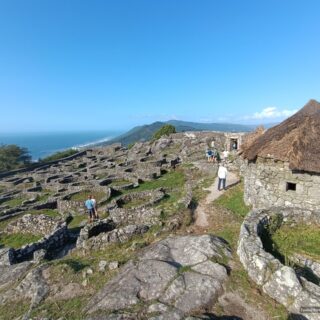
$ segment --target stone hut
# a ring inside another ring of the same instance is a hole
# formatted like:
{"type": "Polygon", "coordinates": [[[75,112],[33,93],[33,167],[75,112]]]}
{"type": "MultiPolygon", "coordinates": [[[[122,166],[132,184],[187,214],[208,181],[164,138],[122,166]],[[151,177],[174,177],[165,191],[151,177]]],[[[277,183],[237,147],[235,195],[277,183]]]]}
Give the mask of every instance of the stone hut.
{"type": "Polygon", "coordinates": [[[247,137],[248,133],[242,132],[238,133],[234,132],[228,132],[224,134],[225,138],[225,142],[224,146],[225,150],[232,151],[238,151],[241,147],[242,143],[246,140],[246,135],[247,137]]]}
{"type": "Polygon", "coordinates": [[[320,103],[314,100],[310,100],[302,109],[295,114],[278,125],[261,134],[242,150],[242,155],[246,163],[244,171],[244,175],[245,193],[244,197],[247,204],[251,204],[254,208],[267,208],[273,206],[277,206],[296,207],[311,210],[319,210],[320,206],[320,145],[319,141],[320,135],[320,103]]]}

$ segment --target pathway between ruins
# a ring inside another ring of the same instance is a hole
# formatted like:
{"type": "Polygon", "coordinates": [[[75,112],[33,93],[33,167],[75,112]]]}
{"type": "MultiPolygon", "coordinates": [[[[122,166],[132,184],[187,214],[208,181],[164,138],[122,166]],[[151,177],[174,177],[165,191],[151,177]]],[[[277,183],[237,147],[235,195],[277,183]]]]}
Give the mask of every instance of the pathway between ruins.
{"type": "MultiPolygon", "coordinates": [[[[195,224],[196,226],[204,228],[209,226],[208,219],[207,220],[208,214],[207,216],[208,205],[223,194],[225,192],[224,190],[220,191],[217,190],[218,184],[218,176],[214,182],[209,188],[203,189],[210,192],[209,193],[204,200],[200,202],[196,209],[195,214],[195,219],[196,217],[195,224]]],[[[226,180],[227,184],[226,187],[228,188],[233,185],[239,182],[239,178],[236,174],[232,172],[228,172],[227,181],[226,180]]]]}

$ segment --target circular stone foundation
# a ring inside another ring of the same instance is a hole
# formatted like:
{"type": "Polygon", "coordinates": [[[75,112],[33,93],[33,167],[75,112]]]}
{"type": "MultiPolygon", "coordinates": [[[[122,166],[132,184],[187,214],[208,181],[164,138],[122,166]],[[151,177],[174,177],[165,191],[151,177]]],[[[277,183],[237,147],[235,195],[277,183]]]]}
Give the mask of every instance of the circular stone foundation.
{"type": "Polygon", "coordinates": [[[288,266],[283,265],[279,260],[265,250],[261,238],[266,230],[271,224],[276,227],[275,216],[280,220],[286,221],[290,220],[296,223],[307,223],[305,224],[319,223],[320,219],[320,212],[305,211],[300,209],[290,208],[271,208],[267,210],[254,210],[249,213],[242,224],[240,232],[237,252],[241,261],[249,276],[253,281],[262,287],[263,292],[285,306],[291,313],[303,315],[307,319],[314,320],[319,318],[319,314],[316,309],[320,306],[320,287],[314,283],[307,280],[302,275],[297,275],[294,269],[288,266]],[[311,307],[316,307],[311,311],[311,307]]]}

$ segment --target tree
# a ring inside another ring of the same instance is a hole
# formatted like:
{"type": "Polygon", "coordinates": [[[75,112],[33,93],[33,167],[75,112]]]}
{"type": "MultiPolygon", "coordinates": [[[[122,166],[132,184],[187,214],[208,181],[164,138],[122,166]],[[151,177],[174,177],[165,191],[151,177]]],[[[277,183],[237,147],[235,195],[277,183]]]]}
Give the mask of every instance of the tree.
{"type": "Polygon", "coordinates": [[[15,169],[23,167],[29,165],[31,160],[31,156],[29,154],[28,150],[25,148],[20,147],[16,145],[12,144],[13,145],[1,145],[0,148],[0,172],[2,171],[6,171],[15,169]]]}
{"type": "Polygon", "coordinates": [[[75,149],[68,149],[66,150],[57,152],[49,156],[42,159],[39,159],[40,162],[48,162],[61,159],[67,157],[68,157],[79,152],[79,150],[75,149]]]}
{"type": "Polygon", "coordinates": [[[167,136],[173,133],[176,133],[176,130],[174,126],[169,124],[162,126],[159,130],[154,133],[153,138],[157,140],[161,138],[163,136],[167,136]]]}

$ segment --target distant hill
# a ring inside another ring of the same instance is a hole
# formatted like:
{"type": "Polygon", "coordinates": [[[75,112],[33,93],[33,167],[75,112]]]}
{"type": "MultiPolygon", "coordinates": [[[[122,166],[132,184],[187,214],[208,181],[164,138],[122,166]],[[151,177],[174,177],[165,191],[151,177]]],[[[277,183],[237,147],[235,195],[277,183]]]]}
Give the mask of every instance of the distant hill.
{"type": "Polygon", "coordinates": [[[171,120],[166,122],[155,122],[151,124],[147,125],[139,126],[135,127],[129,131],[106,142],[97,145],[108,145],[119,142],[126,146],[132,143],[140,141],[145,141],[150,140],[155,132],[160,129],[163,125],[167,124],[171,124],[175,127],[177,132],[196,131],[209,131],[232,132],[249,132],[255,129],[257,125],[242,125],[238,124],[218,123],[202,123],[190,122],[175,120],[171,120]]]}

